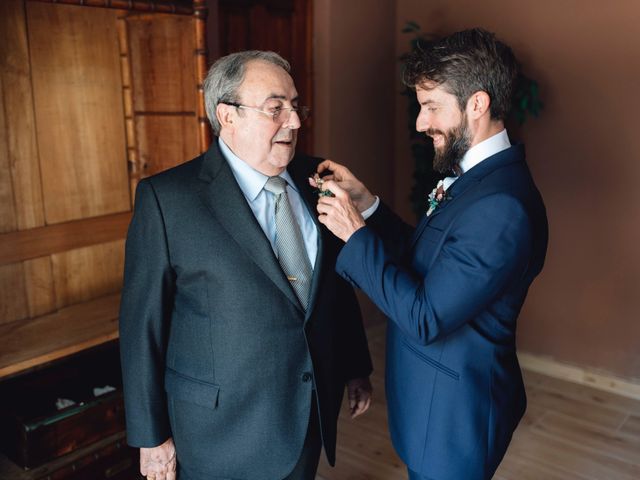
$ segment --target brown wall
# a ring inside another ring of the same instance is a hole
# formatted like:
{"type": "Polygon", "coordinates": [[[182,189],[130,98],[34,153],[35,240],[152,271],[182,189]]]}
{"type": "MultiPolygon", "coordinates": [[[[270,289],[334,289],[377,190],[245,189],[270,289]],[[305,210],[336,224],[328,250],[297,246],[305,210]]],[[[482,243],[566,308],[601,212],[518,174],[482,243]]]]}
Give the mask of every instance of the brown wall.
{"type": "Polygon", "coordinates": [[[316,129],[315,153],[345,164],[360,176],[370,188],[384,196],[391,195],[390,175],[394,166],[390,161],[393,154],[394,78],[392,73],[395,61],[394,54],[395,33],[394,26],[395,2],[391,0],[314,0],[314,70],[315,96],[314,125],[316,129]]]}
{"type": "MultiPolygon", "coordinates": [[[[534,284],[520,318],[519,345],[521,350],[592,369],[600,369],[640,382],[640,251],[640,195],[636,184],[640,174],[640,144],[637,140],[640,78],[640,44],[637,33],[637,23],[640,18],[640,3],[636,0],[619,0],[604,3],[594,0],[515,2],[504,0],[457,0],[398,0],[396,14],[396,55],[407,49],[408,37],[399,33],[406,20],[417,21],[425,31],[443,34],[474,26],[481,26],[495,32],[513,48],[529,75],[540,83],[545,108],[540,119],[528,120],[518,135],[527,145],[528,161],[547,205],[550,228],[550,246],[544,271],[534,284]]],[[[395,206],[410,219],[408,200],[412,162],[407,146],[405,100],[396,96],[395,206]]]]}
{"type": "MultiPolygon", "coordinates": [[[[395,37],[394,24],[395,0],[314,0],[314,74],[315,96],[313,118],[315,133],[315,154],[343,163],[353,170],[373,191],[386,198],[392,198],[393,150],[394,139],[393,130],[395,91],[393,71],[395,63],[394,51],[395,37]]],[[[380,315],[367,299],[360,297],[366,320],[369,324],[382,319],[380,315]]]]}

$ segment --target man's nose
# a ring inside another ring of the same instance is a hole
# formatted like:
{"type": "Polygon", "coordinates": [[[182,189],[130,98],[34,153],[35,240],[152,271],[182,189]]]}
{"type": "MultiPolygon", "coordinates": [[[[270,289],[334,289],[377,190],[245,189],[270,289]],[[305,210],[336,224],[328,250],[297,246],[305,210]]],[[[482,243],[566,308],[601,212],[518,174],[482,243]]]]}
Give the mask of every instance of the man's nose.
{"type": "Polygon", "coordinates": [[[295,130],[300,128],[301,127],[301,123],[300,118],[296,110],[291,110],[288,118],[283,124],[283,128],[293,129],[295,130]]]}
{"type": "Polygon", "coordinates": [[[426,116],[422,114],[419,114],[416,119],[416,131],[419,132],[426,132],[429,128],[429,122],[426,116]]]}

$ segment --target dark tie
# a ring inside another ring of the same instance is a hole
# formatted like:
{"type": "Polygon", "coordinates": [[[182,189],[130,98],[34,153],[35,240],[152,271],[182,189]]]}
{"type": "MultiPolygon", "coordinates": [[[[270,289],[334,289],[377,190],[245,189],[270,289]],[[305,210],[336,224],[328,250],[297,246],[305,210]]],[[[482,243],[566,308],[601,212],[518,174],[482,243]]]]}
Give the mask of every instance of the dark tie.
{"type": "Polygon", "coordinates": [[[304,310],[308,308],[309,294],[312,274],[312,270],[300,229],[293,214],[286,191],[286,181],[278,176],[269,178],[263,188],[275,195],[275,211],[276,233],[275,243],[277,256],[282,269],[294,290],[304,310]]]}

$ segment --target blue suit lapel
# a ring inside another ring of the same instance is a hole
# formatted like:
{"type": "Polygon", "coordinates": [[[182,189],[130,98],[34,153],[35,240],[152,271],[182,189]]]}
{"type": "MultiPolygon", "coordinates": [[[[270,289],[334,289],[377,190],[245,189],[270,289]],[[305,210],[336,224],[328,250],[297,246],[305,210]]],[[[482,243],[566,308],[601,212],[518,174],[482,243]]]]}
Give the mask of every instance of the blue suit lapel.
{"type": "Polygon", "coordinates": [[[270,243],[256,219],[233,175],[232,171],[220,153],[215,141],[206,154],[199,177],[203,182],[198,194],[211,213],[227,232],[233,237],[236,242],[267,276],[298,309],[303,310],[294,292],[284,274],[274,253],[270,243]]]}
{"type": "Polygon", "coordinates": [[[446,207],[462,198],[464,193],[478,183],[487,175],[498,168],[515,162],[524,161],[524,144],[517,144],[492,156],[487,158],[460,176],[447,191],[447,199],[442,202],[428,217],[426,215],[417,226],[410,244],[411,250],[422,234],[427,225],[436,217],[442,213],[446,207]]]}

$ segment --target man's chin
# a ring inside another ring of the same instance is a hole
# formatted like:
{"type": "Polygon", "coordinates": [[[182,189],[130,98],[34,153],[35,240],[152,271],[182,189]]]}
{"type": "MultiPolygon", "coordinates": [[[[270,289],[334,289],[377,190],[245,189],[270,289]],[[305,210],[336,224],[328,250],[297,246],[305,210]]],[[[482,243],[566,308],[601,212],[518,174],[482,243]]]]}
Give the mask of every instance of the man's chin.
{"type": "Polygon", "coordinates": [[[438,158],[437,153],[433,161],[433,170],[439,173],[444,174],[448,174],[451,170],[452,166],[451,162],[446,159],[442,158],[438,158]]]}
{"type": "Polygon", "coordinates": [[[271,156],[268,163],[273,167],[277,169],[284,170],[289,164],[292,160],[295,153],[295,149],[291,148],[289,153],[285,155],[281,153],[271,156]]]}

